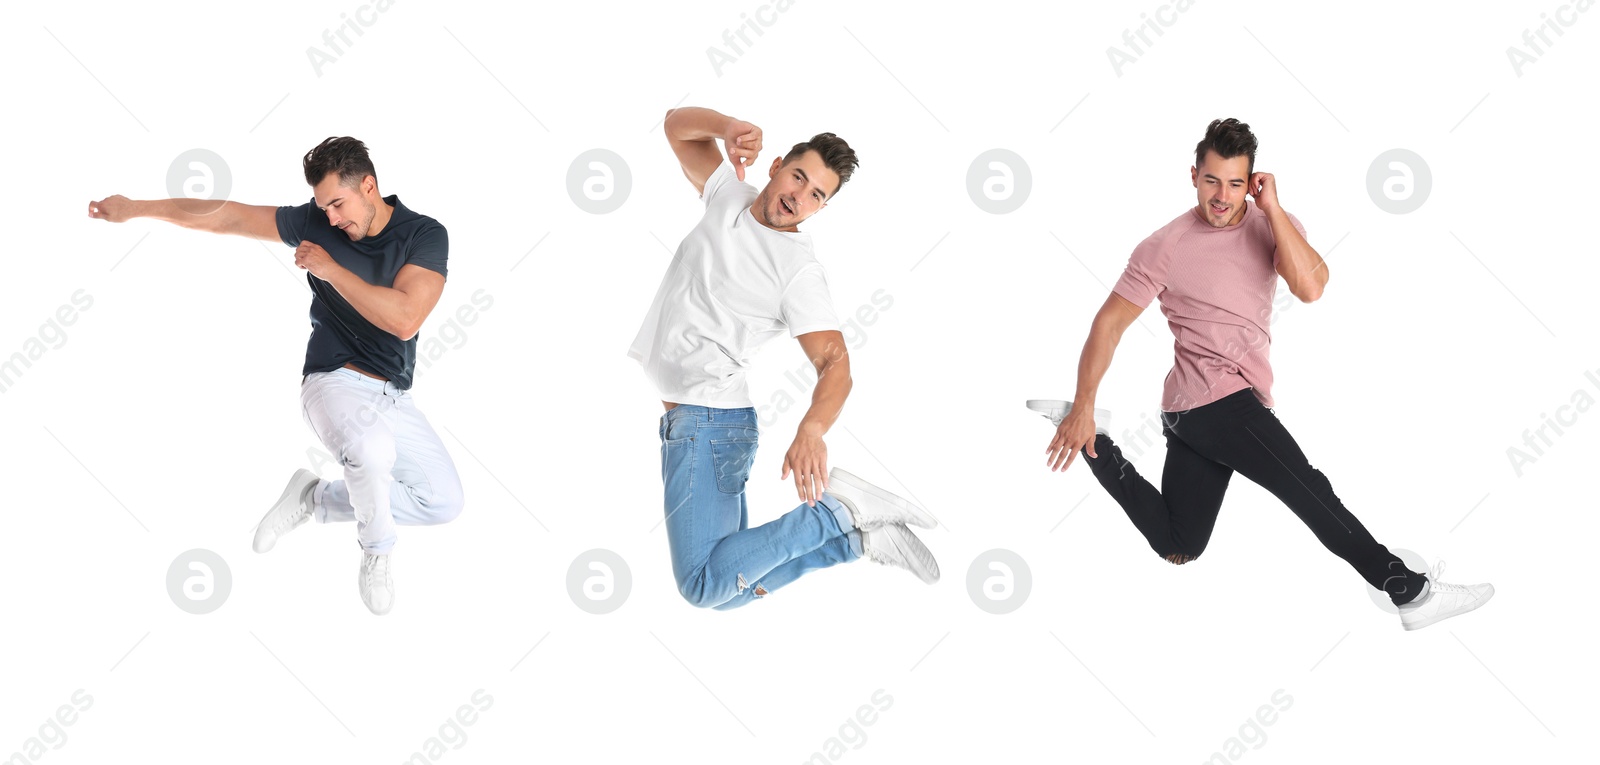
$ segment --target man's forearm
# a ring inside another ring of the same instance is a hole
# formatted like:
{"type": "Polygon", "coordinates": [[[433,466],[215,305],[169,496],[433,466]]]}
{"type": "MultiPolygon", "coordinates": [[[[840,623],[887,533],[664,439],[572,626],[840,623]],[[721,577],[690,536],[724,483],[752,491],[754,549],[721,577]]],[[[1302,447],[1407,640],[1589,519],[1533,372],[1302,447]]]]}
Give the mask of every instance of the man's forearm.
{"type": "Polygon", "coordinates": [[[191,229],[217,233],[227,230],[235,218],[235,203],[228,201],[220,203],[216,200],[174,198],[155,200],[130,200],[133,210],[131,216],[157,219],[191,229]]]}
{"type": "Polygon", "coordinates": [[[1091,328],[1080,357],[1077,386],[1074,401],[1074,407],[1093,407],[1095,402],[1099,385],[1111,362],[1118,339],[1097,326],[1091,328]]]}
{"type": "Polygon", "coordinates": [[[1293,225],[1286,212],[1279,208],[1268,215],[1278,252],[1281,274],[1295,296],[1306,303],[1319,298],[1328,279],[1328,270],[1324,261],[1293,225]]]}
{"type": "Polygon", "coordinates": [[[800,434],[822,437],[837,419],[853,384],[847,361],[832,363],[824,367],[815,386],[811,405],[796,431],[800,434]]]}
{"type": "Polygon", "coordinates": [[[708,108],[698,107],[682,107],[671,111],[663,124],[669,138],[680,141],[695,141],[714,140],[724,136],[730,123],[735,121],[730,117],[708,108]]]}
{"type": "Polygon", "coordinates": [[[341,265],[333,271],[326,280],[364,318],[377,327],[403,340],[411,338],[416,331],[412,326],[413,319],[407,301],[407,295],[401,291],[368,283],[341,265]]]}

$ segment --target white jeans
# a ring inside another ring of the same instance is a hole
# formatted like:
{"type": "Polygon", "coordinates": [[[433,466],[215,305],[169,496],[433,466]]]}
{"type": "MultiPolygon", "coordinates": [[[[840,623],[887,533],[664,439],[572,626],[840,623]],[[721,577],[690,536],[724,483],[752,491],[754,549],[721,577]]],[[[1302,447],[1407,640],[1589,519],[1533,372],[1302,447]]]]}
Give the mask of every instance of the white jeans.
{"type": "Polygon", "coordinates": [[[388,554],[396,540],[395,525],[434,525],[455,520],[463,506],[463,494],[457,471],[441,440],[406,391],[399,390],[390,382],[372,378],[346,368],[306,375],[301,390],[302,409],[308,426],[344,468],[344,481],[320,481],[314,492],[314,518],[318,523],[356,521],[359,545],[368,553],[388,554]]]}

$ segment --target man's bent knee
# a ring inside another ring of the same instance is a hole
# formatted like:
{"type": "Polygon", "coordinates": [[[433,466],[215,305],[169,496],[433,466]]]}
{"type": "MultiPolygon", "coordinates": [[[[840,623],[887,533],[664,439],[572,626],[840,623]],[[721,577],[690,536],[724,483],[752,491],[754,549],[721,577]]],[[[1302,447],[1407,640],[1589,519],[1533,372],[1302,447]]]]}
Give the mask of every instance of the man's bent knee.
{"type": "Polygon", "coordinates": [[[430,525],[450,523],[458,518],[464,508],[464,498],[460,484],[453,482],[445,486],[435,486],[423,496],[419,497],[419,501],[427,515],[430,525]]]}

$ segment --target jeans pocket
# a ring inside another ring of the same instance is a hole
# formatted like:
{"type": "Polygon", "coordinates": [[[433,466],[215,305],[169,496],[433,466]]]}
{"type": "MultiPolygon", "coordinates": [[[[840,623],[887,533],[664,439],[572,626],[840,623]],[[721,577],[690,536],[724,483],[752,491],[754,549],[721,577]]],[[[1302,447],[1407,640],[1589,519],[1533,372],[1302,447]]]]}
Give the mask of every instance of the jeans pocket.
{"type": "Polygon", "coordinates": [[[734,437],[710,440],[712,464],[718,490],[724,493],[736,494],[743,491],[752,466],[757,448],[757,437],[734,437]]]}

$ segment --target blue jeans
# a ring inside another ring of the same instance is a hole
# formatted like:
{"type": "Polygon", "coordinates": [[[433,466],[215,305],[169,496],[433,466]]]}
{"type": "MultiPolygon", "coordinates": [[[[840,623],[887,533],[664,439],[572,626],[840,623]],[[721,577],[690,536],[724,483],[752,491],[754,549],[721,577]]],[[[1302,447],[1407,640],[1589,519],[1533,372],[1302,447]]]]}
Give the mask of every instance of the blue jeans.
{"type": "Polygon", "coordinates": [[[758,428],[754,408],[723,409],[681,404],[663,413],[659,428],[665,501],[665,522],[674,572],[680,593],[692,605],[723,610],[739,607],[786,585],[809,572],[860,558],[862,551],[860,535],[851,522],[848,510],[835,498],[825,493],[813,506],[803,503],[773,521],[749,529],[745,487],[757,448],[758,428]]]}

